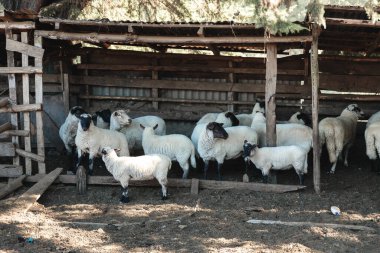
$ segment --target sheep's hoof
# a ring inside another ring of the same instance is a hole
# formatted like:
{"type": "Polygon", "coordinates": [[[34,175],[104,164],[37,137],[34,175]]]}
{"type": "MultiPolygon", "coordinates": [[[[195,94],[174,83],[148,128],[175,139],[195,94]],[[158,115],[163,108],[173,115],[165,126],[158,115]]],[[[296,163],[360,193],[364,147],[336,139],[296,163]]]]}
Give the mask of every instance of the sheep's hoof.
{"type": "Polygon", "coordinates": [[[161,200],[167,200],[169,198],[166,196],[162,196],[161,200]]]}
{"type": "Polygon", "coordinates": [[[120,201],[122,203],[128,203],[130,201],[129,197],[123,196],[121,196],[120,201]]]}
{"type": "Polygon", "coordinates": [[[243,182],[248,183],[249,182],[249,178],[247,174],[244,174],[243,177],[243,182]]]}

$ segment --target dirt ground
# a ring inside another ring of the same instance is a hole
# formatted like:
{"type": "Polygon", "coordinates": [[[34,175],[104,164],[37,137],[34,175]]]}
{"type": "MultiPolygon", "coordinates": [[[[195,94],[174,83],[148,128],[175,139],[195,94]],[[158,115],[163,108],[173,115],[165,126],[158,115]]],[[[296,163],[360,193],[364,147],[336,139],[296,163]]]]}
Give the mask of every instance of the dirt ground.
{"type": "MultiPolygon", "coordinates": [[[[253,192],[240,190],[201,190],[198,196],[190,195],[190,188],[169,188],[169,200],[161,201],[159,188],[147,188],[131,187],[130,192],[131,203],[119,204],[120,187],[104,186],[89,186],[87,195],[78,195],[74,186],[60,184],[51,186],[39,200],[39,204],[30,212],[22,214],[12,212],[12,200],[29,188],[23,187],[7,199],[7,204],[2,204],[0,211],[0,252],[190,252],[379,252],[380,244],[380,176],[370,170],[370,165],[365,155],[364,143],[361,136],[351,153],[348,169],[339,163],[335,175],[325,173],[330,166],[324,158],[322,162],[321,195],[315,194],[312,184],[312,171],[311,164],[306,180],[307,190],[282,194],[253,192]],[[320,227],[294,227],[279,225],[257,225],[246,223],[250,219],[257,219],[283,221],[303,221],[358,225],[374,228],[376,232],[320,227]],[[338,206],[343,213],[339,216],[334,216],[329,212],[332,205],[338,206]],[[22,240],[29,237],[33,238],[33,244],[22,240]]],[[[223,170],[224,180],[241,181],[243,170],[243,163],[238,161],[227,161],[223,170]]],[[[67,169],[70,160],[65,156],[49,155],[47,164],[50,170],[62,166],[67,169]]],[[[298,184],[298,178],[294,170],[278,173],[278,184],[298,184]]],[[[168,176],[179,178],[182,172],[176,164],[168,176]]],[[[96,167],[96,174],[109,175],[99,161],[96,167]]],[[[195,170],[190,173],[190,177],[201,177],[200,171],[195,170]]],[[[215,167],[210,169],[210,179],[216,178],[215,167]]]]}

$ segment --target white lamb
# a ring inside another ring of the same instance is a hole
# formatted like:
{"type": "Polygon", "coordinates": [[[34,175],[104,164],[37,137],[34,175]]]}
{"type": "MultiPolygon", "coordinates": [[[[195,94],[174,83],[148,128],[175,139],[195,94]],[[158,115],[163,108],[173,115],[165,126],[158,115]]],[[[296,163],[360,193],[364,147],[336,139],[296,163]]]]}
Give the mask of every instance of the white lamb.
{"type": "Polygon", "coordinates": [[[326,143],[327,150],[329,155],[329,160],[333,164],[331,168],[330,173],[334,173],[336,166],[337,162],[337,158],[340,157],[344,147],[345,149],[345,154],[344,165],[348,166],[347,158],[349,149],[353,144],[356,134],[356,130],[357,122],[358,118],[364,114],[357,104],[351,104],[341,112],[339,117],[329,117],[325,118],[319,122],[319,133],[321,148],[326,143]]]}
{"type": "Polygon", "coordinates": [[[265,113],[265,102],[256,102],[254,106],[251,114],[240,114],[236,115],[236,116],[240,123],[239,125],[246,126],[251,126],[253,117],[257,112],[265,113]]]}
{"type": "Polygon", "coordinates": [[[168,156],[172,161],[178,161],[179,164],[183,171],[183,176],[181,177],[185,179],[188,177],[189,169],[189,160],[190,158],[192,168],[196,168],[195,152],[195,148],[193,144],[189,138],[184,135],[178,134],[173,134],[161,136],[155,134],[154,130],[157,126],[152,127],[140,125],[143,130],[142,143],[143,148],[146,155],[151,154],[160,154],[168,156]]]}
{"type": "Polygon", "coordinates": [[[380,156],[380,112],[377,112],[370,117],[367,123],[365,132],[366,152],[366,153],[368,157],[371,161],[371,166],[373,171],[378,171],[379,174],[380,172],[380,168],[375,168],[377,167],[376,162],[376,160],[378,160],[380,156]]]}
{"type": "MultiPolygon", "coordinates": [[[[276,124],[276,146],[287,146],[294,145],[299,146],[303,148],[308,152],[312,147],[313,140],[312,131],[310,127],[304,125],[298,124],[291,123],[287,124],[276,124]]],[[[261,147],[267,147],[266,138],[266,119],[262,113],[256,113],[253,118],[252,125],[251,127],[257,132],[258,138],[258,145],[261,147]]]]}
{"type": "Polygon", "coordinates": [[[165,122],[162,118],[155,116],[146,116],[138,117],[133,119],[128,116],[127,111],[123,110],[116,110],[111,114],[110,125],[110,129],[113,130],[119,131],[125,135],[127,139],[130,151],[133,153],[142,150],[142,135],[143,131],[140,126],[140,124],[153,127],[153,126],[157,125],[159,126],[155,129],[155,133],[159,135],[166,135],[166,126],[165,122]]]}
{"type": "Polygon", "coordinates": [[[78,157],[77,168],[81,161],[82,153],[89,153],[89,174],[92,175],[93,171],[93,159],[98,153],[102,147],[109,146],[120,149],[120,155],[125,156],[129,156],[128,144],[127,140],[123,134],[119,132],[111,130],[99,128],[94,125],[92,118],[90,114],[82,114],[80,117],[80,122],[78,123],[78,127],[77,134],[75,138],[75,143],[77,147],[78,157]]]}
{"type": "Polygon", "coordinates": [[[307,156],[308,152],[304,149],[295,145],[291,146],[267,147],[260,148],[254,143],[248,142],[246,139],[243,146],[244,152],[244,157],[245,161],[251,161],[257,168],[261,170],[264,179],[264,183],[268,183],[268,177],[270,170],[285,170],[289,169],[294,168],[299,177],[300,182],[301,186],[304,182],[304,174],[307,174],[307,156]]]}
{"type": "MultiPolygon", "coordinates": [[[[210,160],[216,160],[218,164],[218,179],[221,179],[221,167],[224,161],[224,160],[233,159],[238,157],[242,155],[243,151],[242,143],[247,139],[253,143],[257,143],[257,135],[255,131],[251,128],[246,126],[237,126],[233,127],[223,128],[221,123],[211,122],[203,127],[203,130],[200,135],[198,145],[198,151],[200,156],[205,163],[204,172],[204,177],[207,178],[207,172],[210,160]]],[[[246,171],[247,169],[247,163],[246,165],[246,171]]]]}
{"type": "Polygon", "coordinates": [[[71,108],[69,113],[65,121],[60,127],[59,131],[59,135],[63,142],[65,146],[66,150],[68,154],[74,153],[75,145],[75,137],[77,133],[79,118],[81,114],[85,113],[84,109],[79,106],[75,106],[71,108]]]}
{"type": "Polygon", "coordinates": [[[171,162],[170,158],[164,155],[160,155],[156,154],[152,155],[147,155],[135,157],[128,157],[126,156],[118,157],[114,149],[107,147],[101,149],[102,159],[104,162],[108,171],[112,174],[115,179],[120,182],[123,189],[120,201],[124,203],[129,203],[128,190],[129,181],[132,177],[135,180],[150,180],[156,178],[162,188],[162,200],[167,200],[167,174],[171,167],[171,162]]]}

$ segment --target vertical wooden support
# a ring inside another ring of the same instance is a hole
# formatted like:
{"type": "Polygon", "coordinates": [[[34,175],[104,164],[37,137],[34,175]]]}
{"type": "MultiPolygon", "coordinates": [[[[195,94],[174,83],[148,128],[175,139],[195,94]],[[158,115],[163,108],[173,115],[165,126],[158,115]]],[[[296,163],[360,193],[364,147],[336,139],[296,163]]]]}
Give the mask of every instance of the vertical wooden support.
{"type": "MultiPolygon", "coordinates": [[[[43,122],[43,111],[36,111],[36,119],[37,141],[37,154],[41,156],[45,157],[44,141],[43,122]]],[[[35,102],[43,104],[43,89],[42,74],[35,74],[35,102]]],[[[42,37],[40,36],[35,36],[34,40],[34,44],[37,48],[38,47],[42,48],[42,37]]],[[[40,174],[46,174],[46,167],[44,162],[39,162],[38,165],[38,169],[40,174]]],[[[43,59],[41,58],[35,58],[35,66],[38,67],[42,67],[42,63],[43,59]]]]}
{"type": "MultiPolygon", "coordinates": [[[[9,96],[11,103],[17,104],[17,98],[16,79],[15,74],[8,74],[9,92],[9,96]]],[[[7,51],[7,63],[8,67],[13,67],[15,66],[14,57],[14,52],[10,51],[7,51]]],[[[15,130],[18,130],[18,114],[16,113],[11,113],[11,124],[14,126],[15,130]]],[[[12,142],[15,146],[17,149],[19,145],[19,137],[17,136],[13,136],[12,138],[12,142]]],[[[20,165],[20,159],[18,155],[16,155],[13,159],[13,164],[16,165],[20,165]]],[[[6,30],[6,38],[11,39],[13,39],[12,31],[10,30],[6,30]]]]}
{"type": "MultiPolygon", "coordinates": [[[[27,74],[22,74],[23,93],[23,104],[30,104],[30,100],[29,79],[29,75],[27,74]]],[[[30,122],[30,114],[29,112],[25,112],[23,113],[24,123],[24,130],[29,131],[30,131],[31,127],[30,122]]],[[[25,174],[28,175],[32,175],[32,160],[29,158],[25,157],[25,174]]],[[[24,143],[25,151],[30,152],[31,152],[31,138],[32,137],[28,136],[24,138],[24,143]]],[[[29,55],[23,54],[22,55],[22,66],[25,67],[29,65],[28,56],[29,55]]],[[[28,33],[26,32],[22,32],[21,35],[21,42],[28,44],[28,33]]]]}
{"type": "Polygon", "coordinates": [[[198,195],[199,191],[199,179],[193,178],[192,177],[191,184],[191,195],[198,195]]]}
{"type": "MultiPolygon", "coordinates": [[[[157,80],[159,79],[158,75],[158,71],[154,70],[152,70],[152,80],[157,80]]],[[[158,89],[156,88],[152,88],[152,97],[154,98],[158,98],[158,89]]],[[[158,102],[153,100],[152,105],[154,109],[154,110],[158,110],[158,102]]],[[[152,63],[154,66],[158,65],[157,59],[154,59],[152,62],[152,63]]]]}
{"type": "MultiPolygon", "coordinates": [[[[87,83],[85,86],[85,93],[86,97],[88,97],[90,94],[89,86],[87,83]]],[[[81,58],[82,63],[88,63],[88,56],[87,54],[81,58]]],[[[85,102],[86,108],[89,108],[90,106],[90,100],[87,98],[86,98],[85,102]]],[[[84,69],[84,75],[87,76],[88,76],[88,69],[84,69]]]]}
{"type": "Polygon", "coordinates": [[[311,47],[309,43],[308,42],[305,46],[304,51],[304,84],[305,86],[309,85],[309,79],[310,61],[310,57],[309,59],[310,54],[309,52],[311,47]]]}
{"type": "Polygon", "coordinates": [[[266,141],[268,147],[276,146],[276,116],[275,112],[276,108],[275,98],[276,92],[277,68],[277,48],[276,44],[267,44],[266,47],[267,52],[266,65],[266,79],[265,94],[266,116],[266,141]]]}
{"type": "Polygon", "coordinates": [[[69,83],[69,77],[67,73],[64,73],[63,76],[63,101],[64,105],[65,115],[68,115],[70,109],[69,100],[70,96],[69,83]]]}
{"type": "Polygon", "coordinates": [[[314,188],[317,194],[320,194],[321,189],[320,188],[320,148],[319,135],[318,122],[319,100],[319,77],[318,54],[318,43],[319,29],[320,29],[318,25],[314,23],[312,26],[312,35],[313,37],[311,51],[311,71],[312,93],[312,110],[313,142],[313,178],[314,188]]]}
{"type": "MultiPolygon", "coordinates": [[[[231,112],[234,112],[235,110],[235,105],[232,103],[235,99],[235,93],[230,91],[229,91],[227,95],[228,96],[228,100],[230,103],[228,105],[227,110],[231,112]]],[[[235,81],[235,77],[234,73],[230,72],[229,74],[228,72],[228,82],[230,83],[234,83],[235,81]]],[[[233,68],[233,63],[234,62],[230,61],[227,63],[229,64],[229,68],[233,68]]]]}

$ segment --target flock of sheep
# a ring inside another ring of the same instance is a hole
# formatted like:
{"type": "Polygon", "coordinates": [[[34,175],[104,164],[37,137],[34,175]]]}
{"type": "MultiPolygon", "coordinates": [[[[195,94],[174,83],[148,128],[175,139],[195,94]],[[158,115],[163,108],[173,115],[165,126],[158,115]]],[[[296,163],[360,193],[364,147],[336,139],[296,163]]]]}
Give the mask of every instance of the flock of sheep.
{"type": "MultiPolygon", "coordinates": [[[[225,160],[244,157],[246,173],[242,180],[248,181],[247,171],[250,161],[254,164],[256,168],[261,170],[265,183],[271,170],[282,170],[294,168],[302,185],[308,168],[307,159],[308,153],[313,146],[312,130],[309,126],[310,120],[308,116],[298,111],[287,121],[276,124],[277,147],[267,147],[266,140],[266,128],[265,109],[263,103],[256,103],[251,114],[235,114],[231,112],[213,113],[207,113],[196,123],[191,138],[181,134],[166,134],[166,126],[164,120],[156,116],[145,116],[131,119],[125,110],[117,110],[113,112],[106,110],[98,112],[94,115],[87,114],[82,107],[78,106],[73,107],[59,131],[60,136],[65,145],[67,152],[73,154],[74,162],[71,170],[74,174],[80,164],[84,153],[89,153],[89,175],[93,174],[93,158],[101,155],[108,171],[121,183],[123,190],[120,201],[125,203],[129,201],[128,194],[128,183],[131,178],[138,180],[146,180],[156,178],[162,187],[162,199],[167,199],[167,177],[168,171],[171,167],[171,161],[177,161],[183,171],[183,178],[187,178],[190,167],[196,168],[196,155],[204,162],[204,177],[206,179],[210,161],[217,161],[218,179],[222,179],[221,168],[225,160]],[[146,154],[142,156],[135,156],[142,151],[146,154]]],[[[357,120],[364,114],[357,104],[349,104],[338,117],[329,117],[320,121],[319,126],[321,147],[326,144],[330,162],[332,162],[331,173],[335,172],[337,160],[345,149],[344,163],[347,167],[347,154],[355,139],[357,120]]],[[[369,119],[365,133],[367,155],[373,162],[379,157],[380,145],[380,111],[369,119]]]]}

